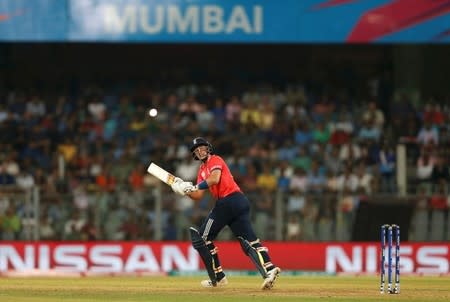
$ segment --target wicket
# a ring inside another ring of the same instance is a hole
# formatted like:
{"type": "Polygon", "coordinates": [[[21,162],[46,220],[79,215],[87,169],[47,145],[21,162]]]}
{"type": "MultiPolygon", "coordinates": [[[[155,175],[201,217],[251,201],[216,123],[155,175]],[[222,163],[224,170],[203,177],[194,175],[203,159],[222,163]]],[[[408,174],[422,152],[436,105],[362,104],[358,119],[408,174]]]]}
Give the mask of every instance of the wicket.
{"type": "Polygon", "coordinates": [[[388,249],[387,255],[388,259],[388,287],[387,292],[391,294],[400,294],[400,253],[400,226],[393,224],[391,225],[387,224],[381,226],[381,249],[380,276],[380,293],[384,295],[385,289],[385,268],[386,256],[385,252],[386,246],[386,241],[387,239],[388,249]],[[392,288],[392,252],[393,236],[395,233],[395,286],[396,287],[392,288]]]}

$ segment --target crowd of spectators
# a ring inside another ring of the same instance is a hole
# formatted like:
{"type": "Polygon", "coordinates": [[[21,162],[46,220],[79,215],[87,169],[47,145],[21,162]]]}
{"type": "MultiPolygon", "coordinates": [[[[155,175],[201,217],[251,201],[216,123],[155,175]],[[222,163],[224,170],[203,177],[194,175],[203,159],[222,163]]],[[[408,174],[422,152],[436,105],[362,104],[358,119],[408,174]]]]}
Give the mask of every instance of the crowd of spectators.
{"type": "MultiPolygon", "coordinates": [[[[283,230],[285,240],[349,240],[351,221],[359,202],[374,194],[397,194],[396,171],[396,144],[407,144],[409,173],[410,194],[425,188],[433,206],[448,209],[447,200],[436,196],[448,196],[450,145],[450,119],[449,100],[429,100],[414,104],[407,94],[396,94],[382,103],[375,98],[366,100],[352,100],[344,93],[314,95],[301,85],[291,85],[282,90],[266,85],[250,87],[245,91],[224,94],[209,86],[184,85],[167,91],[138,87],[124,94],[90,86],[78,95],[45,95],[35,92],[12,91],[0,96],[0,186],[0,233],[3,240],[25,239],[26,228],[34,226],[29,221],[31,208],[24,202],[26,194],[5,188],[13,187],[26,190],[34,186],[40,187],[40,208],[38,216],[40,238],[44,240],[142,240],[153,239],[155,229],[154,190],[157,181],[145,171],[152,160],[186,180],[195,181],[198,162],[194,161],[187,146],[193,137],[204,136],[213,143],[214,149],[226,159],[238,183],[251,199],[256,230],[270,239],[277,193],[280,193],[285,223],[283,230]],[[156,108],[158,113],[154,118],[148,114],[150,108],[156,108]]],[[[196,203],[189,199],[172,194],[169,187],[161,187],[163,203],[162,223],[164,240],[187,239],[186,226],[200,223],[210,207],[210,197],[196,203]]]]}

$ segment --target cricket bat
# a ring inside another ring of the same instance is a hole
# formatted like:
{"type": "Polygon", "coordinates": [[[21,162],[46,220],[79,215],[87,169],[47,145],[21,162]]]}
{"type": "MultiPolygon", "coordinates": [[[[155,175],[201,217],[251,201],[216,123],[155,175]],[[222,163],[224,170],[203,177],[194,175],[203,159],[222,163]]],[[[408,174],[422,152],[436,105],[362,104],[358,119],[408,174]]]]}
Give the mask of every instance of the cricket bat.
{"type": "Polygon", "coordinates": [[[172,185],[174,182],[176,177],[175,176],[159,166],[152,162],[148,168],[147,171],[154,176],[160,180],[168,185],[172,185]]]}

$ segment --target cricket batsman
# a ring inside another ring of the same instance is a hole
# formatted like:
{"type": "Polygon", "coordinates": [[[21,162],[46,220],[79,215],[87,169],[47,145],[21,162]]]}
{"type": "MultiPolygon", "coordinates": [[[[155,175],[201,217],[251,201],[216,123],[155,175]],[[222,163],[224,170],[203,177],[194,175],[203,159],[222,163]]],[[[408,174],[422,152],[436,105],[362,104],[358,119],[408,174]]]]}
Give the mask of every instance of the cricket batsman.
{"type": "Polygon", "coordinates": [[[208,189],[217,202],[199,229],[190,228],[191,239],[193,246],[198,252],[205,266],[209,276],[209,280],[203,280],[200,284],[204,287],[225,286],[228,282],[220,264],[218,250],[213,242],[219,233],[225,226],[229,226],[233,234],[237,237],[244,252],[255,265],[263,278],[261,289],[268,290],[272,288],[281,270],[272,263],[268,253],[268,249],[261,244],[254,231],[250,221],[250,206],[249,201],[235,181],[227,165],[221,157],[214,154],[212,145],[205,139],[197,136],[192,142],[190,149],[195,160],[199,160],[202,162],[199,168],[196,186],[177,177],[171,187],[176,194],[188,196],[194,200],[200,200],[208,189]]]}

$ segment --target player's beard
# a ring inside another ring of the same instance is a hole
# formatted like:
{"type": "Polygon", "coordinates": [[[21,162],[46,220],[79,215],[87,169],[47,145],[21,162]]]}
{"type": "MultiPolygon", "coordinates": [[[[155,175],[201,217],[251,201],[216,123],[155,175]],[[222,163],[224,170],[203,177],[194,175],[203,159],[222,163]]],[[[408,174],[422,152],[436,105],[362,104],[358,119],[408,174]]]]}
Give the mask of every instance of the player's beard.
{"type": "Polygon", "coordinates": [[[207,154],[202,158],[201,158],[198,156],[201,162],[202,161],[204,164],[206,162],[209,157],[210,154],[209,153],[205,153],[207,154]]]}

